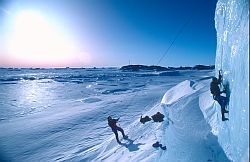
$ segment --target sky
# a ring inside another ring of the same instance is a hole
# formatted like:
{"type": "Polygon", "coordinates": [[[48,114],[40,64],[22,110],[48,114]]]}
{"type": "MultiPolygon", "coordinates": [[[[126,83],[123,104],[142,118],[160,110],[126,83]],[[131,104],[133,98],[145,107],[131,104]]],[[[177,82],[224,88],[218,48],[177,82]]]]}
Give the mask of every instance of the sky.
{"type": "Polygon", "coordinates": [[[168,66],[193,66],[199,64],[210,65],[214,65],[215,61],[216,47],[216,34],[214,18],[216,5],[216,0],[35,0],[0,0],[0,67],[96,67],[121,66],[131,64],[136,64],[168,66]]]}

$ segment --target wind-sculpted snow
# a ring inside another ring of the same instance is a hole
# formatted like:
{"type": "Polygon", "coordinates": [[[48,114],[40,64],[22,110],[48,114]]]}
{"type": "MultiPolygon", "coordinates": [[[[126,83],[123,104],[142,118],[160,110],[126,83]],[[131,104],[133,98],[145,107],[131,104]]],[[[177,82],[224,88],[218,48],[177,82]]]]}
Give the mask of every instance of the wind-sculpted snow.
{"type": "MultiPolygon", "coordinates": [[[[219,128],[214,128],[218,134],[218,138],[227,155],[231,160],[239,162],[240,161],[249,161],[249,90],[249,0],[219,0],[216,7],[215,24],[217,35],[216,68],[216,77],[219,70],[222,70],[223,76],[223,83],[228,91],[228,95],[230,95],[230,101],[228,106],[229,112],[229,121],[223,122],[218,121],[217,124],[211,124],[219,128]]],[[[215,102],[213,109],[219,111],[219,105],[215,102]]]]}
{"type": "Polygon", "coordinates": [[[177,99],[180,99],[195,92],[195,90],[190,86],[192,82],[192,81],[187,80],[183,82],[172,88],[166,93],[165,94],[162,99],[161,103],[165,104],[165,105],[169,106],[178,101],[177,99]]]}

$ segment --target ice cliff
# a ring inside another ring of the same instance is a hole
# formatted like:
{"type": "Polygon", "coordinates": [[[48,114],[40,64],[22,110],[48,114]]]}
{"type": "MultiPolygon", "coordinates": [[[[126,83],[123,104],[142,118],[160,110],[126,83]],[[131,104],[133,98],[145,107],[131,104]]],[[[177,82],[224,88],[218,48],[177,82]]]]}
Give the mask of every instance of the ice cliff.
{"type": "MultiPolygon", "coordinates": [[[[215,73],[218,77],[218,71],[222,69],[223,75],[223,83],[229,86],[230,94],[230,101],[228,106],[229,112],[229,121],[225,122],[218,121],[217,129],[215,128],[216,124],[210,124],[214,127],[215,133],[218,133],[218,140],[229,159],[239,162],[242,161],[248,161],[249,157],[249,92],[249,0],[218,0],[215,13],[215,25],[217,33],[217,46],[215,67],[215,73]]],[[[213,104],[219,113],[221,107],[217,104],[213,104]]]]}

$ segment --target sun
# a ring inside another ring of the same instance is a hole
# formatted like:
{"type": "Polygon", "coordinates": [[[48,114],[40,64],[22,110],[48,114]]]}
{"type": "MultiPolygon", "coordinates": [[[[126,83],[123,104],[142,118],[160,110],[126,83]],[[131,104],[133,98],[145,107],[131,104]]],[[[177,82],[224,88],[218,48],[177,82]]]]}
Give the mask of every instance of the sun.
{"type": "Polygon", "coordinates": [[[9,36],[7,42],[7,51],[11,59],[15,60],[22,64],[30,65],[47,66],[63,66],[67,64],[77,52],[75,44],[71,40],[63,31],[59,30],[59,27],[56,26],[49,22],[50,21],[38,11],[26,10],[18,13],[15,17],[13,23],[11,27],[12,31],[9,36]]]}

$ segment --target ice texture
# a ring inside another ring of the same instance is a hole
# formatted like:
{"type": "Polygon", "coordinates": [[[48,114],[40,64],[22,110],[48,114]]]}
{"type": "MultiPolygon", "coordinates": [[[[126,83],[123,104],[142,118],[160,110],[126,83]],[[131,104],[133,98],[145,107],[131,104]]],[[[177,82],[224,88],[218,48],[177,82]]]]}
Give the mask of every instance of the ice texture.
{"type": "MultiPolygon", "coordinates": [[[[218,140],[228,157],[233,161],[248,161],[249,157],[249,108],[249,0],[218,0],[215,13],[215,25],[217,32],[217,46],[215,68],[216,76],[218,76],[218,71],[222,69],[223,77],[223,83],[228,88],[230,96],[230,101],[228,106],[229,112],[229,121],[225,122],[218,121],[218,140]]],[[[220,105],[215,104],[217,111],[220,111],[220,105]]],[[[214,128],[217,124],[213,124],[214,128]]]]}

